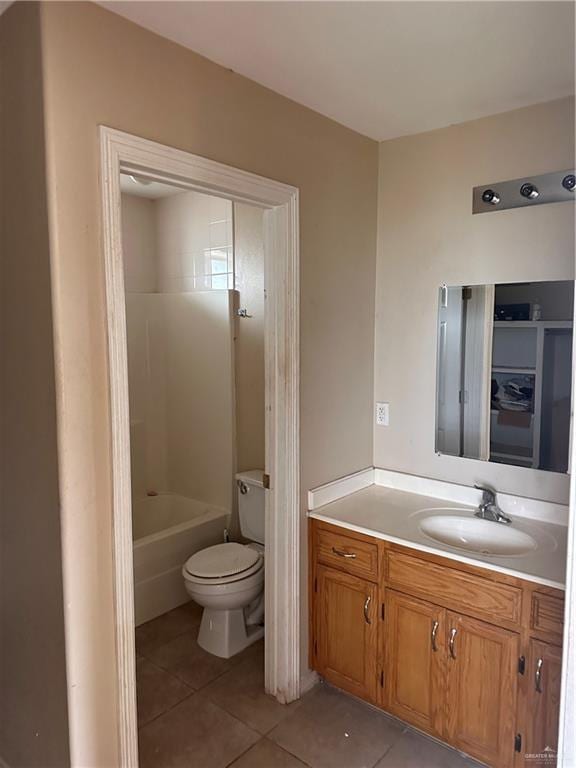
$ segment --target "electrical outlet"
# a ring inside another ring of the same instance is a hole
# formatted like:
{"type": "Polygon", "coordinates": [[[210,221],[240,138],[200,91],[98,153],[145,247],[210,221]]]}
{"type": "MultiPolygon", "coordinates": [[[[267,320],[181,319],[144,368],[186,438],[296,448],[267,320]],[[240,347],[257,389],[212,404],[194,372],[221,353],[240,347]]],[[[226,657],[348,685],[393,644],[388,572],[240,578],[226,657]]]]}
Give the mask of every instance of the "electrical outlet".
{"type": "Polygon", "coordinates": [[[389,426],[389,403],[377,402],[376,405],[376,424],[380,426],[389,426]]]}

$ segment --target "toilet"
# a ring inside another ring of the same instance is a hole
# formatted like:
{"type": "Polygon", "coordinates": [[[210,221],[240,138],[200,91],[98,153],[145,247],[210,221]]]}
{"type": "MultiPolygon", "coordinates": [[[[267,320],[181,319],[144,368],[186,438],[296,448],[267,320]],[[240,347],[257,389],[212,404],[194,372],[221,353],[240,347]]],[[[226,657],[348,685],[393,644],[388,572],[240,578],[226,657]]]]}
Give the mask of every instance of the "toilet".
{"type": "Polygon", "coordinates": [[[185,563],[182,570],[186,591],[195,602],[204,607],[197,643],[205,650],[221,658],[230,658],[264,636],[264,565],[265,495],[262,470],[251,470],[236,474],[238,497],[239,522],[242,536],[251,543],[243,544],[230,542],[208,547],[192,555],[185,563]]]}

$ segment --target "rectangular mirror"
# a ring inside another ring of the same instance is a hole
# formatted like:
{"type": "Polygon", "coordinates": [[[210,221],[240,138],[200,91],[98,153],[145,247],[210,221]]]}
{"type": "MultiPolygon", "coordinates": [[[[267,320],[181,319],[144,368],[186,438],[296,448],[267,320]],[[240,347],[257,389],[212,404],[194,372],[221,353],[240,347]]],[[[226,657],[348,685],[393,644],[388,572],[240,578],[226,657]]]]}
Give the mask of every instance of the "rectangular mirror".
{"type": "Polygon", "coordinates": [[[436,451],[440,453],[563,473],[568,470],[569,444],[574,281],[550,281],[488,285],[442,286],[439,291],[436,420],[436,451]]]}

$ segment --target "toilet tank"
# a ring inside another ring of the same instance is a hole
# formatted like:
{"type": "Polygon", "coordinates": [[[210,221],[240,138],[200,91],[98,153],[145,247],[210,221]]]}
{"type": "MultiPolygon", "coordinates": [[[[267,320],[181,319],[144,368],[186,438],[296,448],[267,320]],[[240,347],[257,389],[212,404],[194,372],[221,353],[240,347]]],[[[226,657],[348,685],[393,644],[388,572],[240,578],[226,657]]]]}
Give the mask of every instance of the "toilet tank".
{"type": "Polygon", "coordinates": [[[265,540],[265,492],[263,484],[263,470],[250,470],[236,474],[238,499],[239,521],[242,534],[248,540],[262,544],[265,540]]]}

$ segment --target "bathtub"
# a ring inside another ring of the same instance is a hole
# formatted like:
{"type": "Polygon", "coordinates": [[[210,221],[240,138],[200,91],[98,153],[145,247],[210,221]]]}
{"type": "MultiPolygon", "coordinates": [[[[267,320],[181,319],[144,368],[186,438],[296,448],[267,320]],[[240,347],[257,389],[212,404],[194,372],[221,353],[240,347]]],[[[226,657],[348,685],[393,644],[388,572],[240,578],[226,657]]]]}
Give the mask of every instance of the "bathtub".
{"type": "Polygon", "coordinates": [[[137,626],[189,601],[181,573],[182,566],[188,557],[203,548],[223,542],[224,530],[229,526],[230,518],[229,512],[189,498],[169,493],[136,499],[133,503],[133,547],[135,622],[137,626]]]}

